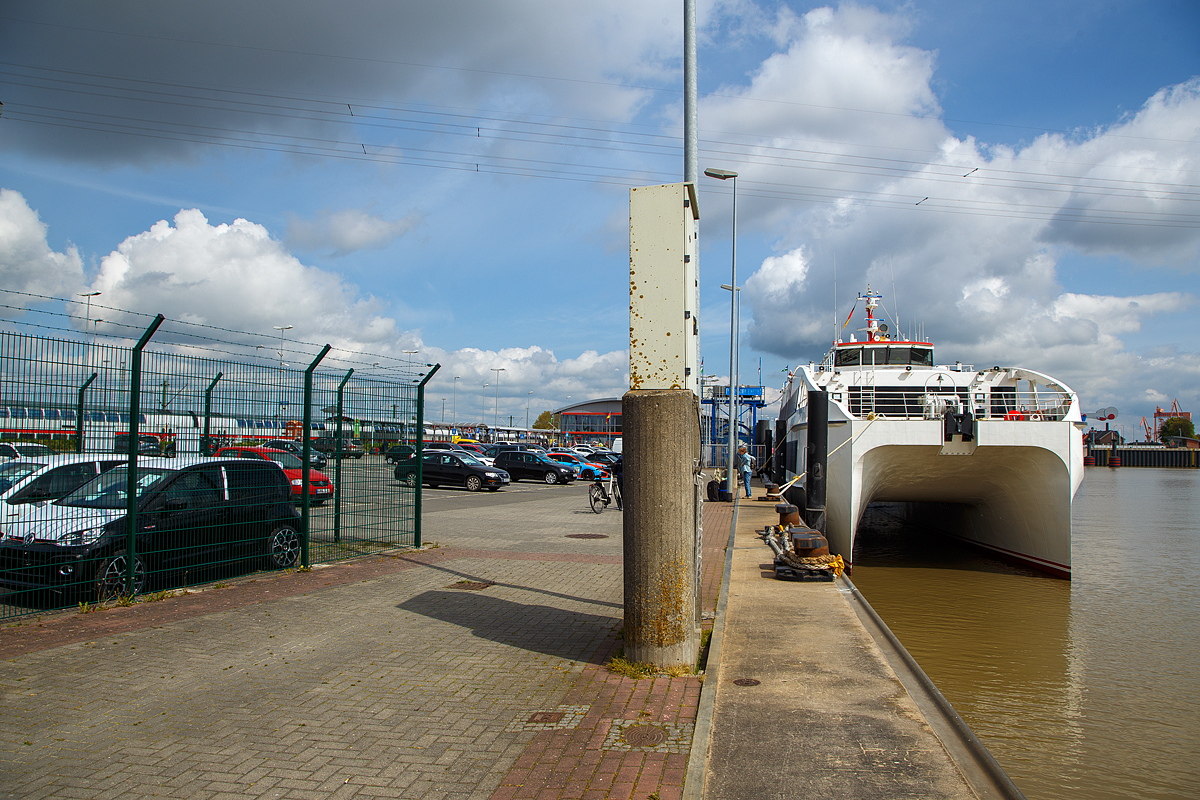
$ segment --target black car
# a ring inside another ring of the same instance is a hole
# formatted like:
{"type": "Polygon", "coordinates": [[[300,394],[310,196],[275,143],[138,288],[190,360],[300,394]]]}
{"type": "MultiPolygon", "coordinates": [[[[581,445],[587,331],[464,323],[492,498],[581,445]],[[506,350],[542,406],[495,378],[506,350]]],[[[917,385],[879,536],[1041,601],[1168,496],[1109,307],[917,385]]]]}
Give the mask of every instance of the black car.
{"type": "MultiPolygon", "coordinates": [[[[270,449],[281,450],[302,457],[303,448],[302,443],[289,440],[271,440],[264,442],[262,446],[270,449]]],[[[325,468],[327,464],[327,457],[310,444],[310,457],[309,462],[311,467],[320,470],[325,468]]]]}
{"type": "Polygon", "coordinates": [[[400,444],[391,446],[386,452],[385,457],[386,461],[391,464],[397,464],[404,461],[408,461],[412,459],[416,450],[412,445],[400,444]]]}
{"type": "Polygon", "coordinates": [[[152,586],[171,587],[198,580],[216,565],[245,571],[263,566],[282,568],[295,566],[300,554],[299,513],[293,505],[288,477],[274,461],[188,457],[177,460],[139,458],[137,531],[135,554],[126,552],[126,509],[127,467],[122,465],[96,477],[59,501],[33,510],[15,523],[6,525],[0,544],[0,585],[13,590],[41,590],[55,594],[103,599],[125,593],[125,576],[132,560],[135,593],[152,586]]]}
{"type": "MultiPolygon", "coordinates": [[[[155,456],[174,457],[176,453],[176,445],[174,439],[163,438],[150,434],[138,434],[138,456],[155,456]]],[[[127,455],[129,451],[129,433],[119,433],[114,435],[113,453],[127,455]]]]}
{"type": "Polygon", "coordinates": [[[514,482],[523,478],[541,480],[548,484],[569,483],[575,479],[575,471],[571,468],[553,461],[533,451],[521,450],[500,450],[494,460],[494,466],[508,472],[514,482]]]}
{"type": "Polygon", "coordinates": [[[54,451],[45,445],[28,442],[6,442],[0,444],[0,458],[10,458],[15,459],[29,457],[41,457],[54,455],[54,451]]]}
{"type": "MultiPolygon", "coordinates": [[[[436,450],[422,454],[422,482],[434,489],[441,485],[463,486],[470,491],[479,491],[482,487],[494,492],[511,481],[509,474],[504,470],[487,466],[466,452],[436,450]]],[[[415,459],[398,462],[394,473],[397,480],[414,488],[417,480],[415,459]]]]}

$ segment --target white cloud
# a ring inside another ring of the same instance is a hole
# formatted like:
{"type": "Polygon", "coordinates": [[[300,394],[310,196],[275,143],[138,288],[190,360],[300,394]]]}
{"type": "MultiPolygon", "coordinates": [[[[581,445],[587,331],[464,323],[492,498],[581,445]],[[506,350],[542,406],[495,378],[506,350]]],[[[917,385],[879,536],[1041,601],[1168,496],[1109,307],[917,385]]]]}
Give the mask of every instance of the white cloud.
{"type": "MultiPolygon", "coordinates": [[[[101,262],[100,272],[91,288],[103,292],[106,322],[145,325],[123,317],[116,309],[152,314],[225,329],[271,335],[275,325],[293,325],[287,333],[287,351],[315,355],[304,342],[329,342],[339,349],[383,357],[384,369],[438,363],[443,365],[430,384],[429,397],[439,392],[452,398],[461,393],[464,409],[479,406],[483,383],[489,383],[487,408],[494,413],[497,379],[493,368],[504,368],[498,381],[500,411],[516,417],[515,406],[523,412],[526,400],[541,408],[561,404],[568,394],[575,400],[601,396],[620,396],[628,388],[628,353],[588,351],[560,361],[551,350],[536,346],[490,350],[469,347],[452,352],[424,342],[418,329],[403,329],[376,298],[365,296],[335,274],[302,263],[261,225],[239,218],[230,224],[211,225],[198,209],[177,212],[172,223],[162,219],[147,231],[127,238],[101,262]],[[414,356],[403,351],[419,350],[414,356]]],[[[217,336],[238,339],[237,335],[220,332],[217,336]]]]}
{"type": "MultiPolygon", "coordinates": [[[[31,209],[20,192],[8,189],[0,189],[0,286],[12,291],[52,296],[70,293],[83,282],[82,262],[76,248],[70,247],[63,253],[52,250],[47,243],[47,227],[40,219],[36,211],[31,209]]],[[[23,307],[39,301],[10,294],[5,296],[8,304],[23,307]]]]}
{"type": "MultiPolygon", "coordinates": [[[[744,86],[725,87],[701,106],[703,128],[742,134],[747,154],[724,165],[739,170],[739,227],[775,233],[778,255],[765,259],[747,280],[742,317],[749,319],[750,345],[792,363],[820,356],[830,343],[834,316],[844,320],[856,293],[869,286],[885,293],[885,314],[904,335],[923,322],[942,359],[1027,366],[1059,377],[1085,395],[1129,398],[1148,383],[1171,391],[1200,390],[1200,380],[1189,367],[1192,354],[1167,350],[1149,356],[1130,351],[1121,336],[1137,332],[1148,319],[1195,305],[1193,296],[1171,292],[1125,297],[1064,292],[1057,271],[1066,255],[1110,255],[1193,273],[1200,264],[1200,230],[1193,223],[1195,201],[1186,191],[1199,173],[1200,78],[1156,93],[1142,108],[1109,126],[1071,136],[1048,133],[1017,149],[954,137],[943,122],[932,86],[936,54],[906,45],[907,17],[852,5],[812,10],[801,18],[778,17],[778,48],[744,86]],[[837,262],[839,301],[833,309],[833,272],[837,262]]],[[[1179,343],[1194,350],[1190,336],[1179,343]]]]}
{"type": "Polygon", "coordinates": [[[294,217],[290,218],[285,240],[290,247],[308,251],[324,251],[339,258],[360,250],[382,249],[418,226],[422,220],[422,216],[415,212],[398,219],[386,219],[361,209],[344,209],[339,211],[323,210],[313,220],[304,220],[294,217]]]}

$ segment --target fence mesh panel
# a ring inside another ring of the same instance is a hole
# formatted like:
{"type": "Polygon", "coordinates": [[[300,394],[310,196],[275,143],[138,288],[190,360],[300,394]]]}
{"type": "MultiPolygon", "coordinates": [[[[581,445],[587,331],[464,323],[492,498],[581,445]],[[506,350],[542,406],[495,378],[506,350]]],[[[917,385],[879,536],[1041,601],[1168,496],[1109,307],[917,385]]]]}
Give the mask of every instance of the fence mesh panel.
{"type": "Polygon", "coordinates": [[[266,569],[286,569],[419,543],[419,489],[398,481],[385,455],[390,446],[415,442],[423,373],[413,369],[355,369],[353,354],[338,353],[314,366],[324,355],[259,345],[172,334],[168,325],[161,343],[148,330],[140,357],[131,339],[55,336],[8,331],[0,333],[0,620],[44,609],[128,598],[266,569]]]}

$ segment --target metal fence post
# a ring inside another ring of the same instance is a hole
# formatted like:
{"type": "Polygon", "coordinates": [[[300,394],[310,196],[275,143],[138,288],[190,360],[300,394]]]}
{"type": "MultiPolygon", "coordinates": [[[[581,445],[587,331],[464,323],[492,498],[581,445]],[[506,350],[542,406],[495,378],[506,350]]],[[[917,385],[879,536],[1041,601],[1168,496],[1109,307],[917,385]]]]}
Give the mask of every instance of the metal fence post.
{"type": "Polygon", "coordinates": [[[304,394],[304,409],[303,422],[305,433],[302,448],[302,517],[301,521],[302,553],[302,567],[306,569],[310,566],[309,551],[309,526],[310,510],[309,506],[310,472],[309,462],[311,454],[311,440],[310,436],[312,403],[312,377],[315,369],[332,348],[327,343],[305,371],[304,394]]]}
{"type": "MultiPolygon", "coordinates": [[[[335,456],[334,508],[334,542],[340,542],[340,485],[342,458],[335,456]]],[[[337,399],[337,414],[335,438],[335,448],[340,449],[342,416],[343,412],[343,396],[344,388],[354,371],[350,369],[339,385],[337,399]]]]}
{"type": "Polygon", "coordinates": [[[201,440],[200,451],[200,455],[205,456],[211,456],[215,450],[211,445],[210,430],[211,406],[211,395],[214,388],[223,375],[219,370],[216,375],[205,391],[204,420],[203,434],[201,440]]]}
{"type": "Polygon", "coordinates": [[[137,462],[140,441],[139,436],[141,366],[143,349],[166,318],[159,313],[132,350],[130,381],[127,480],[126,590],[127,595],[135,594],[135,565],[137,560],[136,545],[136,527],[138,475],[137,462]]]}
{"type": "Polygon", "coordinates": [[[86,382],[82,385],[78,391],[78,400],[76,414],[76,421],[77,425],[76,436],[76,453],[83,454],[84,436],[83,420],[84,408],[84,399],[86,390],[97,377],[98,373],[93,372],[86,382]]]}
{"type": "Polygon", "coordinates": [[[423,484],[423,416],[424,394],[425,385],[440,368],[440,363],[432,365],[432,369],[419,383],[417,389],[417,415],[415,436],[416,438],[414,451],[416,462],[416,493],[414,507],[414,547],[418,548],[422,547],[421,516],[421,503],[423,484]]]}

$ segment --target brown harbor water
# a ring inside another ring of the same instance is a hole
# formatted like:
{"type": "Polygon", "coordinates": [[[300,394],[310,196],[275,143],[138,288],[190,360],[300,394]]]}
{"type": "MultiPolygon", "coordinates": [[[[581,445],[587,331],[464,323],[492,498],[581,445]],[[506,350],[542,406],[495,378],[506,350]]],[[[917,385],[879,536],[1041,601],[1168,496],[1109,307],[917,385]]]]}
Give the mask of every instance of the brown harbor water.
{"type": "Polygon", "coordinates": [[[1073,506],[1072,581],[1054,579],[997,561],[944,535],[906,520],[899,507],[872,507],[858,532],[853,581],[1030,800],[1200,798],[1200,470],[1089,468],[1073,506]]]}

